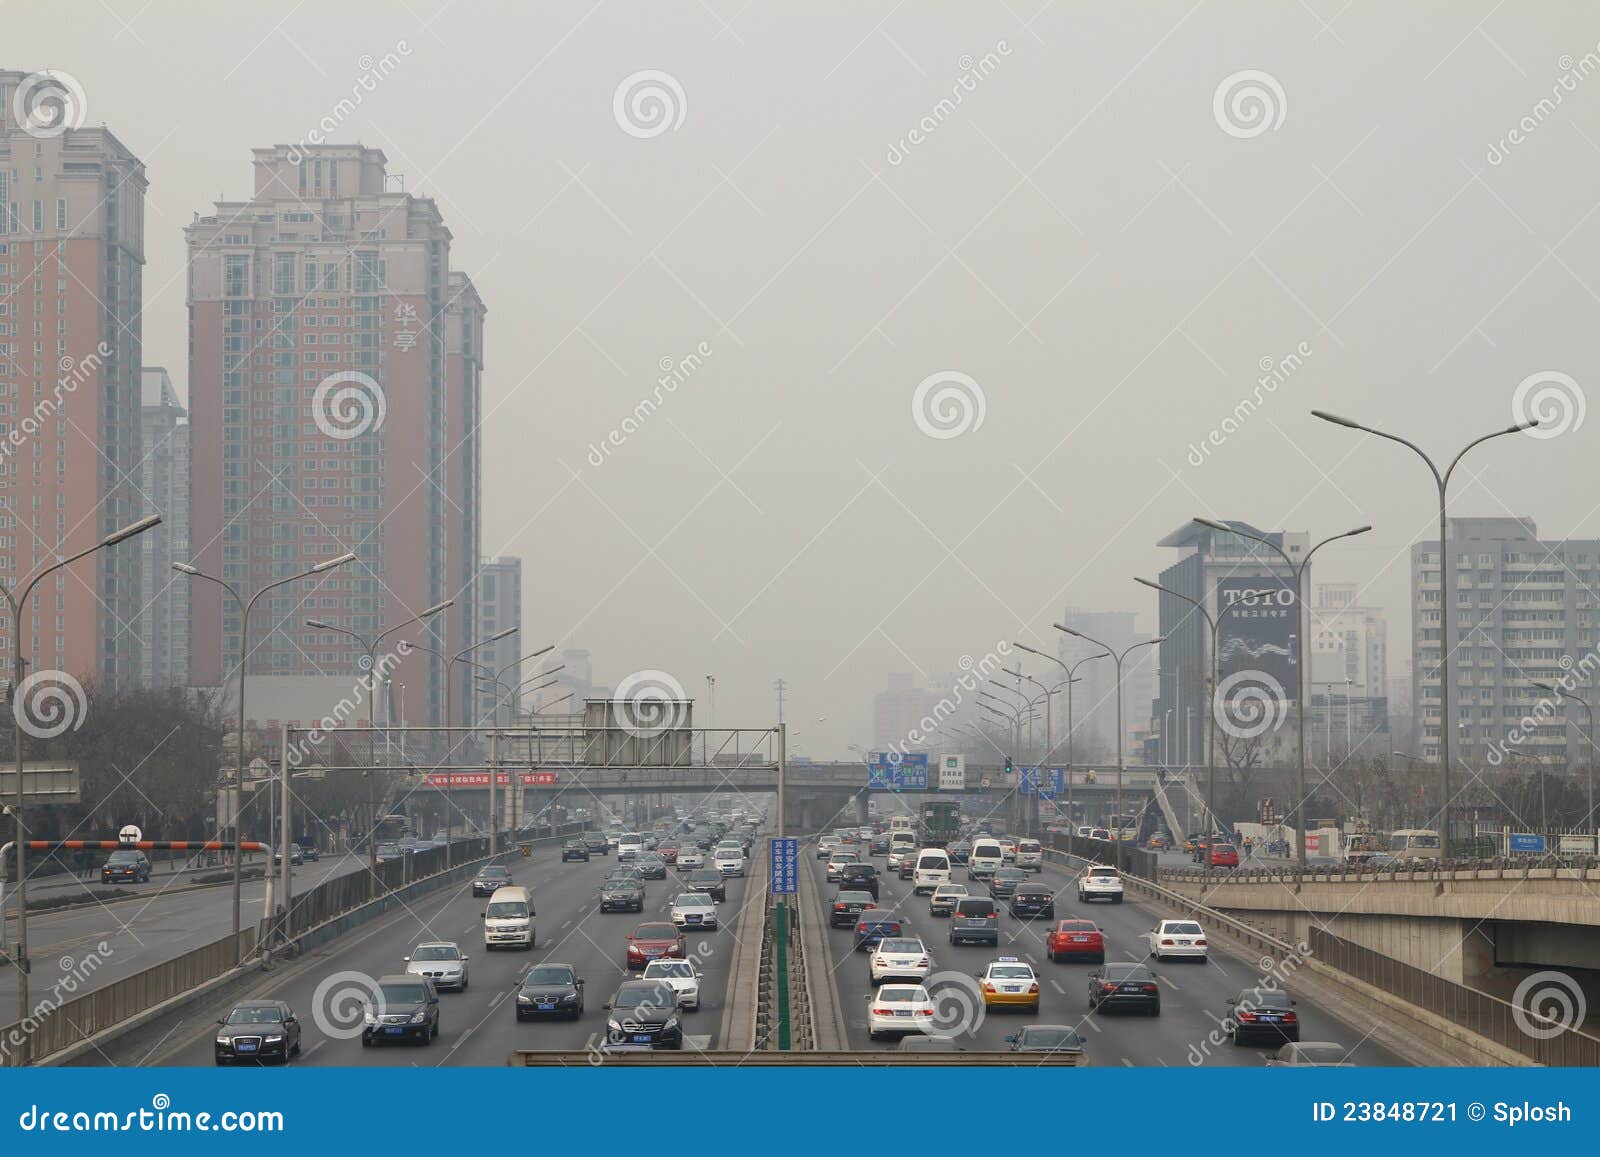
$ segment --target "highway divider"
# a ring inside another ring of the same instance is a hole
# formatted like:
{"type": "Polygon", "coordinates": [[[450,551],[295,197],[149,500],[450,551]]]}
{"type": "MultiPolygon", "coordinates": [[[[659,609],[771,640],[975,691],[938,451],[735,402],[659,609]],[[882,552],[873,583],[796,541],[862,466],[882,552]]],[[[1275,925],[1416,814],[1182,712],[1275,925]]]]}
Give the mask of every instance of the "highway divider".
{"type": "Polygon", "coordinates": [[[718,1040],[723,1050],[747,1053],[756,1050],[762,951],[766,936],[768,862],[765,856],[754,853],[734,930],[735,945],[728,978],[723,1017],[718,1040]]]}
{"type": "Polygon", "coordinates": [[[802,962],[806,1000],[804,1011],[807,1039],[812,1049],[826,1051],[845,1050],[849,1048],[842,1002],[828,944],[829,921],[813,871],[808,864],[802,866],[798,876],[802,962]]]}

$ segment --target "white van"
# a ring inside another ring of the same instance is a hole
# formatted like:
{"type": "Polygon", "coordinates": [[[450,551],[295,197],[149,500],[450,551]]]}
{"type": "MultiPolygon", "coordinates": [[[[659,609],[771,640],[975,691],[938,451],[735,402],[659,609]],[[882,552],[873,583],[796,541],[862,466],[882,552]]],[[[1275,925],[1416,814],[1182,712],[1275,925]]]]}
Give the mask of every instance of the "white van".
{"type": "Polygon", "coordinates": [[[941,848],[925,848],[917,851],[913,879],[913,893],[918,895],[932,893],[938,886],[951,882],[951,862],[947,852],[941,848]]]}
{"type": "Polygon", "coordinates": [[[619,838],[617,855],[619,862],[636,859],[644,849],[644,838],[642,834],[637,832],[623,832],[619,838]]]}
{"type": "Polygon", "coordinates": [[[486,950],[502,947],[534,948],[536,944],[535,911],[531,896],[526,887],[506,886],[495,889],[482,916],[484,923],[484,941],[486,950]]]}
{"type": "Polygon", "coordinates": [[[999,841],[993,838],[983,837],[974,841],[968,857],[969,879],[989,878],[1003,865],[1003,852],[999,841]]]}
{"type": "Polygon", "coordinates": [[[1024,838],[1018,840],[1014,858],[1014,866],[1019,869],[1029,870],[1042,873],[1043,862],[1042,847],[1039,840],[1024,838]]]}

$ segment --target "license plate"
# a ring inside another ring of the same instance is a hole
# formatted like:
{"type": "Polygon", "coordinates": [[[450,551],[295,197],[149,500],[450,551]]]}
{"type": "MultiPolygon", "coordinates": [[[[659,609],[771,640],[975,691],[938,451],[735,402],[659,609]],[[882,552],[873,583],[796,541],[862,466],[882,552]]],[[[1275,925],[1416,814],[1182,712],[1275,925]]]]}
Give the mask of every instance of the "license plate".
{"type": "Polygon", "coordinates": [[[257,1045],[248,1043],[240,1043],[237,1047],[237,1052],[244,1053],[255,1052],[257,1049],[257,1045]]]}
{"type": "Polygon", "coordinates": [[[1143,991],[1139,985],[1125,985],[1120,988],[1120,992],[1137,994],[1143,991]]]}
{"type": "Polygon", "coordinates": [[[651,1034],[634,1034],[632,1038],[634,1043],[650,1043],[652,1039],[651,1034]]]}
{"type": "Polygon", "coordinates": [[[702,917],[698,915],[691,915],[686,918],[689,924],[697,924],[701,922],[702,917]]]}
{"type": "Polygon", "coordinates": [[[1008,993],[1019,993],[1023,991],[1020,985],[1007,985],[1002,987],[1002,991],[1008,993]]]}
{"type": "Polygon", "coordinates": [[[1262,1022],[1272,1023],[1280,1022],[1280,1017],[1273,1015],[1262,1015],[1258,1017],[1262,1022]]]}
{"type": "Polygon", "coordinates": [[[539,1002],[536,1007],[542,1011],[549,1011],[554,1010],[556,1006],[554,1002],[539,1002]]]}
{"type": "Polygon", "coordinates": [[[1087,943],[1089,938],[1085,935],[1073,935],[1071,938],[1072,942],[1079,943],[1087,943]]]}
{"type": "Polygon", "coordinates": [[[1180,946],[1191,946],[1191,941],[1186,939],[1181,939],[1176,942],[1180,946]]]}
{"type": "Polygon", "coordinates": [[[399,1026],[389,1026],[384,1029],[385,1035],[401,1035],[405,1029],[399,1026]]]}
{"type": "Polygon", "coordinates": [[[896,1010],[894,1015],[897,1017],[908,1017],[913,1014],[908,1010],[896,1010]]]}

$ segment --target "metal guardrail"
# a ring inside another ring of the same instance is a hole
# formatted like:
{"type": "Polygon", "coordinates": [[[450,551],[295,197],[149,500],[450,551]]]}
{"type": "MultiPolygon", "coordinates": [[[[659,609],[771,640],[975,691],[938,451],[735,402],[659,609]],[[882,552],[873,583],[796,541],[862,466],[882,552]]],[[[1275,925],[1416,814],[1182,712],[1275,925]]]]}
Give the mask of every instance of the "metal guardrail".
{"type": "Polygon", "coordinates": [[[1296,885],[1318,883],[1440,882],[1506,879],[1523,883],[1541,879],[1600,880],[1600,860],[1593,857],[1550,858],[1533,863],[1522,857],[1514,859],[1434,861],[1412,861],[1374,869],[1370,867],[1309,867],[1303,871],[1294,866],[1220,869],[1161,868],[1158,878],[1169,881],[1187,882],[1296,885]]]}
{"type": "MultiPolygon", "coordinates": [[[[1090,864],[1117,865],[1119,842],[1083,838],[1056,833],[1046,833],[1042,841],[1044,848],[1067,856],[1076,856],[1090,864]]],[[[1147,879],[1156,879],[1159,857],[1153,852],[1133,846],[1124,840],[1120,845],[1121,863],[1124,874],[1147,879]]]]}
{"type": "Polygon", "coordinates": [[[508,1056],[509,1067],[595,1067],[617,1065],[628,1067],[719,1067],[740,1068],[773,1066],[796,1067],[945,1067],[960,1066],[1085,1067],[1088,1062],[1084,1054],[1021,1053],[986,1051],[926,1052],[916,1051],[853,1052],[845,1050],[747,1053],[729,1050],[685,1050],[677,1051],[552,1051],[516,1050],[508,1056]]]}
{"type": "Polygon", "coordinates": [[[1309,931],[1311,953],[1321,962],[1546,1066],[1600,1066],[1600,1037],[1592,1036],[1532,1010],[1526,1009],[1487,993],[1472,989],[1336,936],[1314,925],[1309,931]]]}

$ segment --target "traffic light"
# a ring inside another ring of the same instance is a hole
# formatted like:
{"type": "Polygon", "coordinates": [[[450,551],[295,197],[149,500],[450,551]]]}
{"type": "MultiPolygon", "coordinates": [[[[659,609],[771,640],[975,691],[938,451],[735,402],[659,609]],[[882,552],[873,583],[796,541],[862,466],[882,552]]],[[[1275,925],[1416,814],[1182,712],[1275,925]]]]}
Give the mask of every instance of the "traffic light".
{"type": "Polygon", "coordinates": [[[1005,758],[1004,767],[1004,774],[1009,777],[1013,775],[1013,761],[1011,756],[1007,755],[1005,758]]]}

